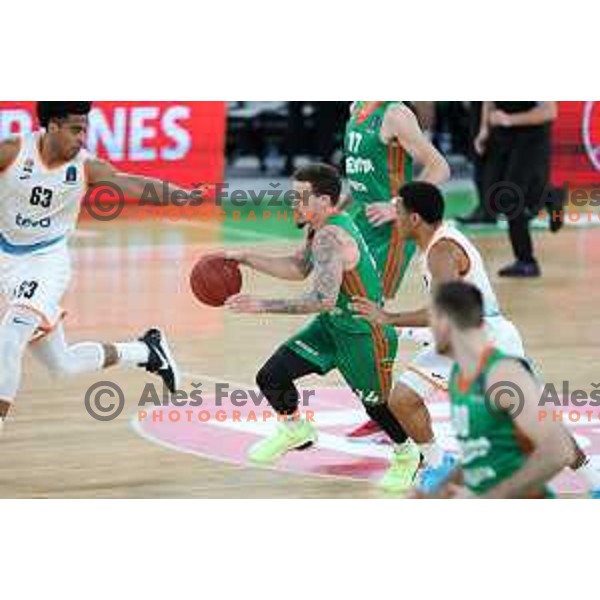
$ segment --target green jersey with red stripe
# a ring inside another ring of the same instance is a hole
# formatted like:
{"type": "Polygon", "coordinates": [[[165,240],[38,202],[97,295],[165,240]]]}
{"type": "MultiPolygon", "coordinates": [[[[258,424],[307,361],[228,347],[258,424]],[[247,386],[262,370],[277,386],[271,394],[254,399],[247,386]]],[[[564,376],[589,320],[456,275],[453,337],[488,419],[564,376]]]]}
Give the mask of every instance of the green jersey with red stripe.
{"type": "Polygon", "coordinates": [[[386,202],[397,196],[399,189],[413,178],[413,159],[395,139],[385,143],[381,137],[381,130],[386,112],[391,106],[403,104],[399,101],[375,102],[369,106],[364,102],[356,102],[347,125],[345,135],[345,160],[346,174],[351,191],[352,203],[349,211],[373,254],[384,284],[385,296],[393,295],[403,276],[406,266],[414,253],[414,245],[410,244],[406,247],[398,237],[397,228],[391,223],[376,228],[369,223],[365,211],[367,205],[376,202],[386,202]]]}
{"type": "Polygon", "coordinates": [[[399,189],[404,183],[413,180],[413,160],[398,143],[392,140],[388,144],[381,139],[381,130],[386,111],[393,106],[403,103],[397,102],[377,102],[369,111],[364,102],[356,102],[346,128],[345,138],[346,172],[352,194],[353,204],[359,205],[387,201],[397,195],[399,189]]]}
{"type": "Polygon", "coordinates": [[[353,270],[344,272],[341,288],[339,292],[335,309],[322,315],[326,323],[345,330],[360,333],[369,332],[371,328],[368,322],[361,318],[357,318],[348,306],[354,296],[359,296],[367,298],[383,306],[383,295],[382,284],[372,256],[360,232],[351,217],[346,212],[332,214],[326,221],[326,225],[334,225],[344,230],[357,244],[359,252],[359,262],[353,270]]]}
{"type": "MultiPolygon", "coordinates": [[[[524,359],[512,357],[491,346],[483,356],[477,374],[468,382],[461,377],[459,367],[455,364],[452,370],[449,383],[449,392],[453,427],[461,448],[463,472],[466,486],[476,494],[482,494],[510,476],[524,465],[532,448],[529,440],[522,435],[510,415],[495,405],[492,398],[486,396],[487,388],[486,380],[491,370],[502,360],[518,360],[529,370],[529,366],[524,359]]],[[[535,496],[552,496],[547,488],[541,488],[535,496]]]]}

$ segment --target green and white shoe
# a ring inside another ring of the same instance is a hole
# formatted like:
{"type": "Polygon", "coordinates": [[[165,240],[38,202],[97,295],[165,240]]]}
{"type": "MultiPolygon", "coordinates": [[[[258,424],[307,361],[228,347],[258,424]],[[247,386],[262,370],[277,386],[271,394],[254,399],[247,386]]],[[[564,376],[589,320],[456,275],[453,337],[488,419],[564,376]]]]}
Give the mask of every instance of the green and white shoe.
{"type": "Polygon", "coordinates": [[[317,442],[318,438],[317,430],[307,421],[302,420],[291,424],[283,422],[279,423],[275,433],[251,446],[247,455],[249,460],[254,463],[262,465],[269,465],[274,463],[291,450],[302,450],[307,448],[317,442]]]}
{"type": "Polygon", "coordinates": [[[410,440],[400,446],[396,446],[392,455],[389,468],[379,483],[380,488],[388,493],[401,494],[408,492],[413,486],[420,463],[421,458],[419,448],[410,440]]]}

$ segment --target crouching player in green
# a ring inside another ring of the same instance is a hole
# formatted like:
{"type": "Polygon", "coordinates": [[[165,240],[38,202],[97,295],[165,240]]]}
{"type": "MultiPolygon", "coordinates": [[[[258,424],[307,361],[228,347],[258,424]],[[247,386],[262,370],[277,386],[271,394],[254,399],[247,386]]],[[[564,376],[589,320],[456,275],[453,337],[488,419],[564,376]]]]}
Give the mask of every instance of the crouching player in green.
{"type": "Polygon", "coordinates": [[[443,496],[458,498],[476,497],[489,498],[537,498],[552,497],[548,484],[562,469],[576,463],[577,447],[572,437],[560,423],[551,421],[539,421],[538,405],[541,389],[525,360],[505,354],[490,344],[483,326],[483,304],[481,292],[473,285],[463,282],[452,282],[440,285],[434,294],[431,323],[438,352],[451,355],[455,361],[449,384],[452,424],[461,449],[461,466],[450,479],[454,481],[441,486],[443,496]]]}
{"type": "MultiPolygon", "coordinates": [[[[296,222],[307,230],[306,243],[294,256],[280,258],[248,252],[228,252],[226,256],[248,267],[281,279],[304,280],[312,273],[313,280],[312,291],[296,299],[260,299],[241,294],[230,298],[226,304],[231,310],[242,313],[317,314],[309,324],[277,350],[258,372],[257,385],[278,415],[278,427],[275,433],[249,449],[249,460],[261,464],[271,464],[291,450],[304,449],[317,441],[317,432],[309,421],[297,418],[299,395],[295,385],[296,380],[310,374],[324,375],[336,367],[362,402],[368,414],[389,436],[395,444],[403,444],[408,438],[386,404],[392,382],[392,369],[397,349],[397,337],[394,328],[357,319],[349,307],[352,296],[366,297],[382,307],[384,301],[382,285],[375,263],[357,227],[349,215],[336,209],[341,191],[341,178],[336,170],[326,165],[314,164],[301,169],[294,174],[294,190],[301,199],[295,206],[296,222]]],[[[383,489],[410,488],[420,457],[417,449],[393,464],[382,480],[383,489]]]]}

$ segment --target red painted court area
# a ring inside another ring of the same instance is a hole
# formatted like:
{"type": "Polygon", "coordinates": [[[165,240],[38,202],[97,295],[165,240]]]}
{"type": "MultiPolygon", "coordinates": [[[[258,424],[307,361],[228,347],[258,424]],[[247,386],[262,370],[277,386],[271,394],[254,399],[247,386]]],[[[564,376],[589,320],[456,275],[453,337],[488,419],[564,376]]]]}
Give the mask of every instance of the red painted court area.
{"type": "MultiPolygon", "coordinates": [[[[219,406],[213,397],[205,397],[201,406],[146,408],[144,413],[132,416],[132,427],[146,439],[173,450],[240,465],[246,465],[246,449],[260,437],[268,435],[276,426],[276,420],[265,401],[257,407],[252,399],[259,392],[246,390],[248,400],[245,406],[235,407],[224,401],[219,406]]],[[[288,454],[274,468],[278,470],[319,477],[335,477],[370,481],[375,482],[383,475],[391,449],[389,445],[371,441],[348,440],[346,433],[365,420],[365,414],[351,392],[343,388],[320,388],[309,400],[309,406],[301,407],[301,412],[314,411],[314,420],[319,430],[319,444],[312,449],[288,454]]],[[[596,411],[590,420],[584,413],[585,408],[564,407],[563,421],[573,432],[578,442],[597,464],[600,460],[600,412],[596,411]]],[[[437,436],[447,450],[456,450],[456,444],[451,431],[449,405],[441,395],[430,407],[437,436]]],[[[554,481],[554,486],[559,493],[569,495],[585,493],[585,487],[580,477],[566,471],[554,481]]]]}

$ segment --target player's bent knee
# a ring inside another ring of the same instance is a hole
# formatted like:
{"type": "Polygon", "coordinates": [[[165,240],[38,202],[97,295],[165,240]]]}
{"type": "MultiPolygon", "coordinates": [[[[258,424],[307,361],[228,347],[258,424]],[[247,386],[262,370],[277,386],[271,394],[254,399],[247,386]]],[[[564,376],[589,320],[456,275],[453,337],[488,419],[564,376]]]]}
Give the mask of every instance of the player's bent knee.
{"type": "Polygon", "coordinates": [[[38,316],[24,310],[19,310],[10,308],[4,315],[0,324],[0,358],[3,371],[13,368],[19,362],[28,342],[39,325],[40,320],[38,316]]]}

